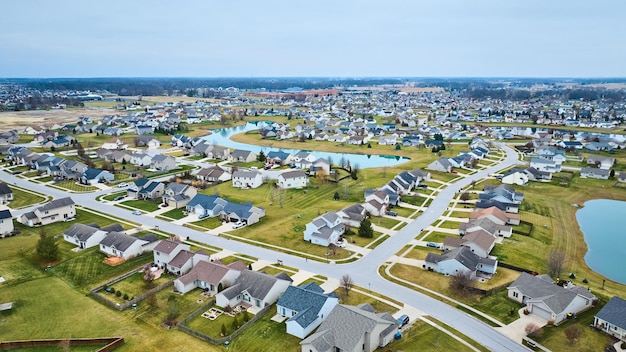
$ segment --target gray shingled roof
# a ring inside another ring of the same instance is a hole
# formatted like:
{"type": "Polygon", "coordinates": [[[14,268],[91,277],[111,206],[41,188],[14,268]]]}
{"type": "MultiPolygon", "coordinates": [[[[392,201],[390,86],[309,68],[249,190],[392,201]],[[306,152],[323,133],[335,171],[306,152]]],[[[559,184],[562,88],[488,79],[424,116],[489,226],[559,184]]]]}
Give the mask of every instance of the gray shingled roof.
{"type": "Polygon", "coordinates": [[[311,335],[303,340],[301,344],[311,343],[317,351],[326,351],[334,347],[340,348],[341,350],[354,351],[361,340],[366,333],[371,333],[378,324],[383,324],[386,326],[385,331],[389,331],[397,328],[397,322],[393,319],[390,321],[386,315],[378,315],[372,312],[354,306],[342,305],[337,305],[331,312],[326,320],[321,324],[316,333],[311,335]]]}
{"type": "Polygon", "coordinates": [[[99,229],[94,227],[83,224],[78,223],[73,225],[63,233],[70,237],[76,237],[80,241],[85,241],[89,239],[95,232],[99,231],[99,229]]]}
{"type": "Polygon", "coordinates": [[[306,327],[316,320],[321,309],[329,297],[334,297],[334,295],[324,294],[322,289],[316,283],[310,283],[299,287],[293,286],[289,286],[286,291],[282,294],[277,303],[278,306],[282,306],[298,313],[290,318],[289,320],[295,321],[302,327],[306,327]]]}
{"type": "Polygon", "coordinates": [[[231,299],[246,290],[252,297],[263,300],[275,284],[279,279],[273,276],[264,273],[247,270],[244,270],[235,281],[233,285],[222,292],[228,299],[231,299]]]}
{"type": "Polygon", "coordinates": [[[2,182],[0,184],[0,194],[3,195],[8,194],[12,194],[12,191],[6,183],[2,182]]]}
{"type": "Polygon", "coordinates": [[[124,251],[130,247],[135,241],[139,240],[138,238],[122,233],[116,232],[112,232],[107,234],[104,239],[99,244],[109,247],[115,247],[117,250],[124,251]]]}
{"type": "Polygon", "coordinates": [[[604,320],[622,329],[626,329],[626,300],[616,296],[613,296],[607,303],[596,315],[597,318],[604,320]]]}
{"type": "Polygon", "coordinates": [[[43,212],[47,210],[51,210],[66,206],[75,204],[73,200],[69,197],[64,197],[66,198],[62,198],[54,200],[38,208],[37,209],[41,212],[43,212]]]}

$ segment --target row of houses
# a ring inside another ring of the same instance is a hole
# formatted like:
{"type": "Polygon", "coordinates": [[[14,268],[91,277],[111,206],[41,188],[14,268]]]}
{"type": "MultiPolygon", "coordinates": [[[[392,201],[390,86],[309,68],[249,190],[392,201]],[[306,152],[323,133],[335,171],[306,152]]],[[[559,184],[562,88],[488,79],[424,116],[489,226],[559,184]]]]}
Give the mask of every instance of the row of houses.
{"type": "Polygon", "coordinates": [[[473,148],[468,152],[462,152],[453,158],[441,157],[429,164],[426,169],[434,171],[449,173],[453,172],[453,168],[471,167],[472,161],[475,160],[480,160],[489,154],[489,143],[480,139],[474,139],[470,144],[470,148],[473,148]]]}
{"type": "Polygon", "coordinates": [[[391,342],[398,327],[397,321],[388,313],[376,313],[372,306],[367,304],[356,306],[340,305],[338,297],[332,293],[326,293],[317,283],[306,283],[299,286],[292,286],[293,280],[283,272],[273,275],[249,270],[246,265],[239,261],[226,265],[217,260],[213,262],[203,251],[191,252],[189,245],[171,240],[162,240],[153,249],[154,263],[159,267],[175,275],[174,291],[184,294],[199,288],[215,297],[216,305],[223,307],[233,307],[242,306],[252,312],[276,303],[276,313],[286,319],[286,332],[301,339],[302,351],[353,350],[357,348],[362,351],[372,351],[391,342]]]}

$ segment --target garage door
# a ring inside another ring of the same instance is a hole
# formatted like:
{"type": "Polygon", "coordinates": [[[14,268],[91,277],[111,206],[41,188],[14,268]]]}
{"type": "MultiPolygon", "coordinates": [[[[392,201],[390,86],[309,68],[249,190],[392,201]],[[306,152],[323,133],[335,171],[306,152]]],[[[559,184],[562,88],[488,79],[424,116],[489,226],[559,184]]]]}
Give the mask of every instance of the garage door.
{"type": "Polygon", "coordinates": [[[532,314],[534,314],[538,316],[547,320],[550,320],[551,318],[552,313],[546,310],[536,306],[533,306],[532,309],[532,314]]]}

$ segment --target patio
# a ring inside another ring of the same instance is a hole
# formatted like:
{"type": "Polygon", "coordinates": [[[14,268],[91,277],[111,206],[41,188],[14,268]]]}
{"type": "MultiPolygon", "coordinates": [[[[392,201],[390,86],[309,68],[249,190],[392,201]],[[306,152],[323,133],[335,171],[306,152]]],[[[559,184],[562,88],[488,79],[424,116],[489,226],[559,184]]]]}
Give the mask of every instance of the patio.
{"type": "Polygon", "coordinates": [[[205,318],[207,318],[211,320],[214,320],[222,314],[224,313],[224,312],[216,308],[210,308],[208,311],[204,312],[201,316],[205,318]]]}

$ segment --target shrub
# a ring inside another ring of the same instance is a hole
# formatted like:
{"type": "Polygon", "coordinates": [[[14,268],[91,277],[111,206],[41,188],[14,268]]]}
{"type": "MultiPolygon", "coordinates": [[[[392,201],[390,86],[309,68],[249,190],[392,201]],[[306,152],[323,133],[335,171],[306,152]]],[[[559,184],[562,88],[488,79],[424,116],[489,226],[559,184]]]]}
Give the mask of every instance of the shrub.
{"type": "Polygon", "coordinates": [[[587,278],[585,278],[581,281],[586,284],[588,283],[588,282],[587,278]]]}
{"type": "Polygon", "coordinates": [[[575,279],[576,277],[577,276],[573,273],[570,273],[569,276],[570,279],[575,279]]]}
{"type": "Polygon", "coordinates": [[[129,298],[128,294],[124,294],[123,297],[124,300],[128,300],[129,298]]]}
{"type": "Polygon", "coordinates": [[[620,347],[622,350],[626,349],[626,342],[622,342],[620,346],[620,347]]]}
{"type": "Polygon", "coordinates": [[[222,338],[224,336],[226,336],[227,332],[226,333],[226,328],[224,324],[222,324],[221,327],[221,334],[222,338]]]}
{"type": "Polygon", "coordinates": [[[122,296],[122,292],[118,290],[119,291],[115,291],[117,292],[115,293],[117,297],[121,297],[122,296]]]}
{"type": "Polygon", "coordinates": [[[112,287],[111,286],[110,291],[111,293],[115,293],[116,292],[114,288],[112,287]]]}

